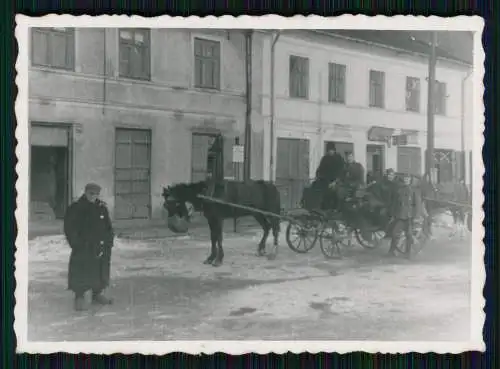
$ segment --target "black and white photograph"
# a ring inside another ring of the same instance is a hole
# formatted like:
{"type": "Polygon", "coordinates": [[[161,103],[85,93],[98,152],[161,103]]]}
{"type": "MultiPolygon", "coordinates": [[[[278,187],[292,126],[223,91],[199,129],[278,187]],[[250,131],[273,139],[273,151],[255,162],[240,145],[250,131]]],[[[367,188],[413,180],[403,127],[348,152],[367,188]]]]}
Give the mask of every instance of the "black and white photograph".
{"type": "Polygon", "coordinates": [[[485,349],[482,332],[484,322],[483,163],[481,152],[484,140],[482,19],[478,17],[344,16],[334,18],[265,16],[261,17],[158,18],[54,15],[33,17],[16,16],[17,62],[17,211],[15,328],[19,352],[38,353],[66,352],[163,354],[176,351],[192,353],[299,352],[420,352],[455,353],[485,349]]]}

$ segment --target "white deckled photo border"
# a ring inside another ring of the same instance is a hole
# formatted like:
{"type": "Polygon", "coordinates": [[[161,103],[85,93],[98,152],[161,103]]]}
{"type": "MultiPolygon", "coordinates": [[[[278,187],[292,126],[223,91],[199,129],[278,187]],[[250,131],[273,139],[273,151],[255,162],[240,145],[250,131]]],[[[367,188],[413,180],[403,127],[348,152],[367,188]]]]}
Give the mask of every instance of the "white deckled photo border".
{"type": "Polygon", "coordinates": [[[411,352],[460,353],[466,351],[485,351],[485,345],[482,333],[485,320],[483,290],[486,278],[484,262],[484,244],[483,177],[485,170],[482,158],[484,123],[483,84],[485,55],[481,40],[484,23],[483,18],[463,16],[448,18],[398,15],[393,17],[382,16],[344,15],[338,17],[296,16],[289,18],[273,15],[257,17],[245,16],[199,17],[191,16],[186,18],[165,16],[150,18],[135,16],[77,16],[52,14],[41,17],[16,16],[15,35],[20,49],[16,63],[18,95],[15,104],[17,123],[15,134],[17,141],[16,154],[17,160],[16,171],[18,178],[16,185],[17,194],[15,215],[18,229],[15,254],[16,303],[14,311],[15,318],[14,327],[17,339],[17,353],[52,353],[56,352],[110,354],[117,353],[130,354],[135,353],[160,355],[178,351],[193,354],[223,352],[230,354],[239,354],[251,352],[262,354],[268,353],[331,352],[345,353],[355,351],[390,353],[402,353],[411,352]],[[124,27],[169,28],[308,29],[358,29],[403,30],[474,31],[473,148],[473,208],[471,294],[471,336],[469,341],[461,342],[312,341],[153,341],[63,342],[36,342],[28,340],[27,331],[28,297],[28,230],[29,136],[28,95],[29,27],[49,27],[124,27]]]}

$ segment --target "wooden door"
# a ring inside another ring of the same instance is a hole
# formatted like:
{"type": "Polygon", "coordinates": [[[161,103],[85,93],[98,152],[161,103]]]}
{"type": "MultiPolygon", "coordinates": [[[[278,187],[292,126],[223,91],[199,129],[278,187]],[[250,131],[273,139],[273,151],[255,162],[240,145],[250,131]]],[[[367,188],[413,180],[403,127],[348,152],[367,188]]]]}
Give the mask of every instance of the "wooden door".
{"type": "Polygon", "coordinates": [[[371,145],[367,145],[367,159],[366,170],[367,174],[370,173],[377,178],[382,178],[385,168],[384,146],[380,145],[375,145],[369,144],[371,145]]]}
{"type": "Polygon", "coordinates": [[[115,219],[147,219],[150,217],[151,201],[151,186],[150,182],[151,166],[151,130],[127,129],[117,129],[115,143],[115,219]]]}
{"type": "Polygon", "coordinates": [[[415,175],[422,175],[421,164],[421,149],[413,147],[398,147],[397,152],[397,171],[401,173],[407,173],[415,175]]]}
{"type": "Polygon", "coordinates": [[[286,210],[298,207],[302,196],[303,189],[308,186],[310,181],[309,176],[309,141],[305,139],[299,139],[277,138],[277,155],[276,178],[276,183],[281,195],[281,207],[286,210]]]}

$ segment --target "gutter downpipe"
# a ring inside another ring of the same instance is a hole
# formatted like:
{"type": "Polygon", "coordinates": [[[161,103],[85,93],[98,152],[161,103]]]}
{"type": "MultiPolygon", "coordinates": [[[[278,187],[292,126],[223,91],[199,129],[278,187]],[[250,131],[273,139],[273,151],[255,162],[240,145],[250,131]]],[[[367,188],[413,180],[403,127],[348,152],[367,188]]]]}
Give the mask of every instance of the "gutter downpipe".
{"type": "Polygon", "coordinates": [[[277,31],[277,33],[274,37],[271,47],[271,66],[270,97],[270,159],[269,178],[270,182],[274,182],[274,151],[275,129],[275,47],[278,40],[281,34],[281,31],[277,31]]]}
{"type": "Polygon", "coordinates": [[[244,136],[245,140],[244,147],[244,181],[246,182],[251,179],[251,144],[252,126],[251,122],[252,106],[252,58],[253,54],[252,41],[253,31],[250,29],[245,32],[246,64],[245,68],[246,70],[246,108],[245,127],[244,136]]]}
{"type": "MultiPolygon", "coordinates": [[[[465,142],[465,107],[464,109],[465,101],[465,84],[467,80],[472,74],[474,70],[470,70],[465,77],[462,78],[461,85],[461,141],[462,161],[461,166],[462,166],[461,170],[462,178],[465,183],[466,173],[466,165],[465,142]]],[[[470,169],[472,173],[472,168],[470,168],[470,169]]]]}

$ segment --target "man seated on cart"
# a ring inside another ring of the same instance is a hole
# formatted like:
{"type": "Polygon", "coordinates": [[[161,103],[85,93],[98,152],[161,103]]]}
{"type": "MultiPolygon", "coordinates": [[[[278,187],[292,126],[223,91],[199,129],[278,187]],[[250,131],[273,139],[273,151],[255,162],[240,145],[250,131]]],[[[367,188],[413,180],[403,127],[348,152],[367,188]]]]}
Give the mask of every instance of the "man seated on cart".
{"type": "Polygon", "coordinates": [[[311,187],[314,193],[314,200],[311,200],[317,205],[312,207],[325,209],[333,207],[333,196],[329,196],[327,192],[329,188],[335,181],[343,176],[345,166],[345,162],[341,155],[336,152],[336,148],[334,143],[328,143],[326,148],[327,152],[322,158],[316,172],[316,178],[311,187]]]}
{"type": "Polygon", "coordinates": [[[327,152],[322,158],[316,172],[316,177],[317,181],[328,185],[332,182],[339,178],[342,174],[344,170],[345,166],[345,162],[341,155],[336,152],[336,148],[334,143],[327,143],[327,152]]]}
{"type": "Polygon", "coordinates": [[[346,154],[347,162],[344,173],[343,179],[343,183],[348,189],[349,197],[354,197],[357,190],[363,187],[364,183],[364,169],[362,165],[354,160],[354,153],[350,152],[346,154]]]}

